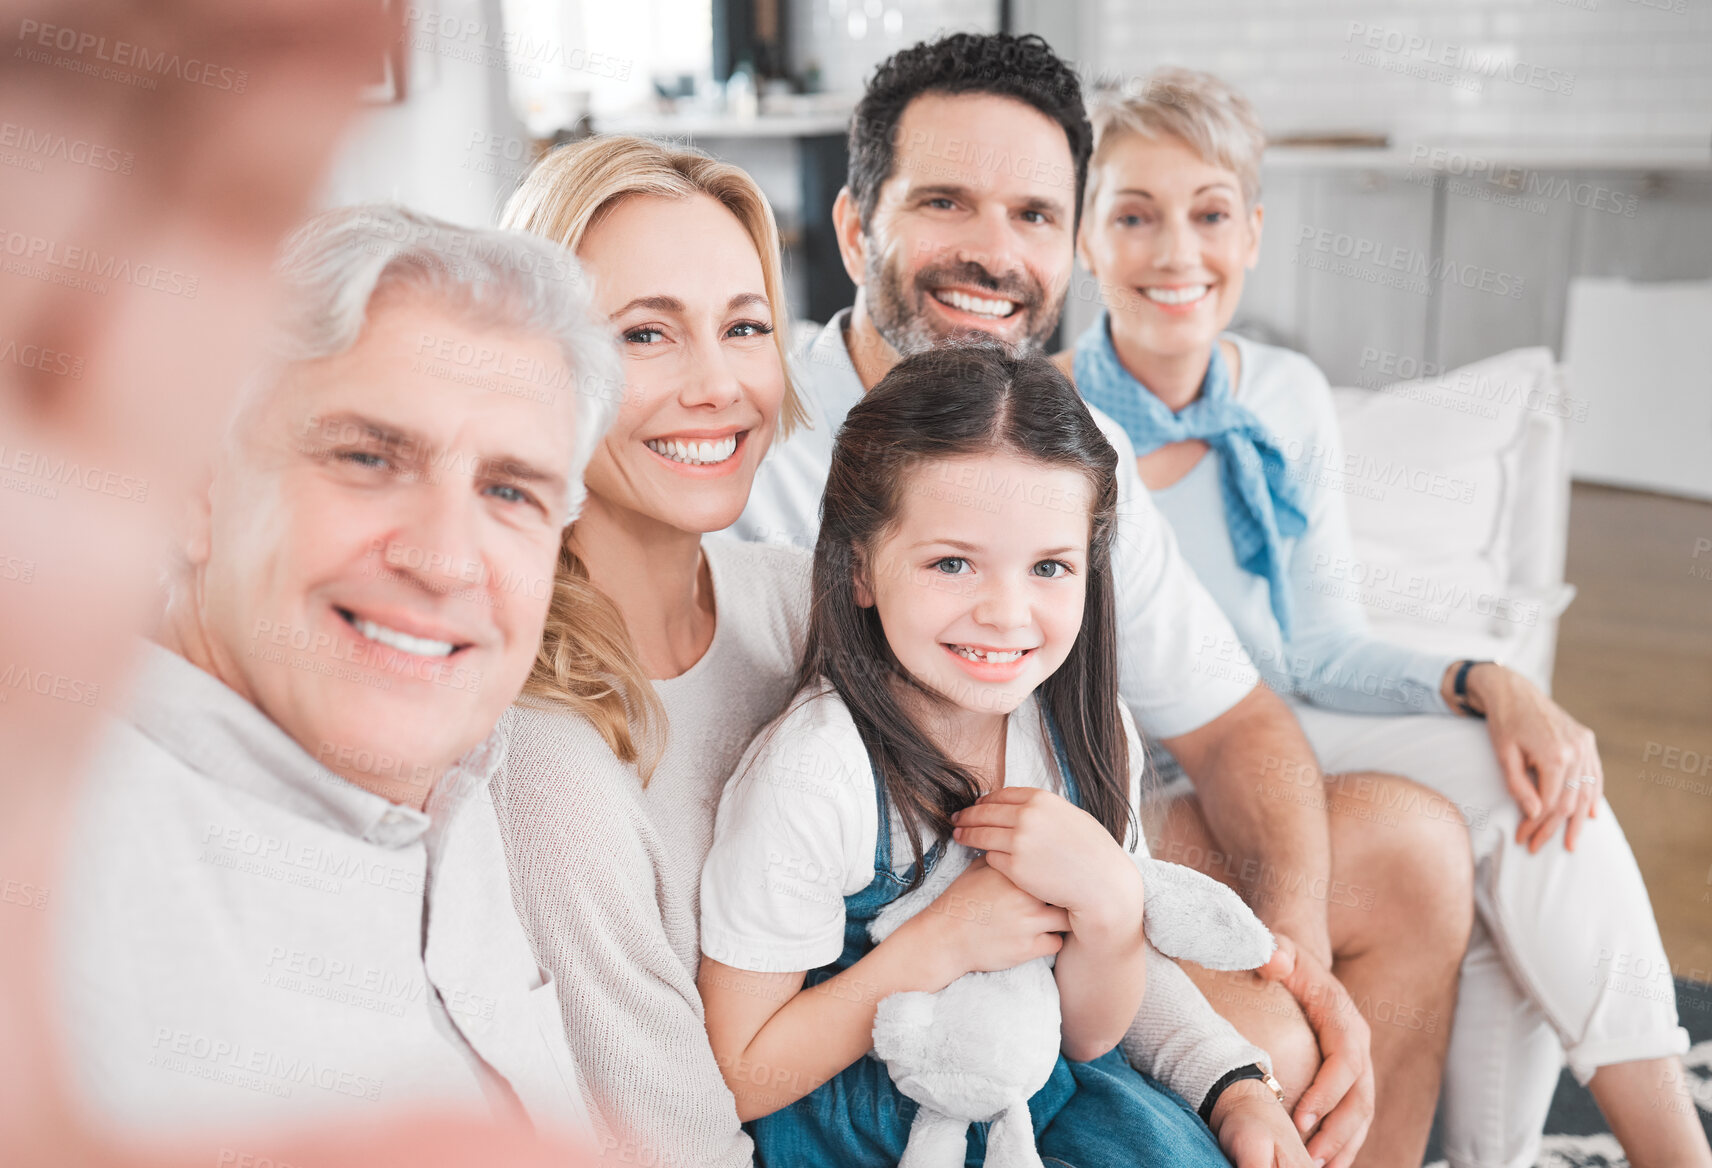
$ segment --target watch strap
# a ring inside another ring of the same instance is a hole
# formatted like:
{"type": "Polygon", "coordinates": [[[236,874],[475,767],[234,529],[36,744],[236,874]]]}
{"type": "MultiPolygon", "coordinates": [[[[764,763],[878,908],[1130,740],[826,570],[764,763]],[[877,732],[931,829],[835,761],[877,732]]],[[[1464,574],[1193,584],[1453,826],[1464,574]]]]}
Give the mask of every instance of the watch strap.
{"type": "Polygon", "coordinates": [[[1468,716],[1481,719],[1485,719],[1485,714],[1472,706],[1467,699],[1467,681],[1469,672],[1475,665],[1492,663],[1491,661],[1471,659],[1464,659],[1457,670],[1453,682],[1453,693],[1462,712],[1468,716]]]}
{"type": "Polygon", "coordinates": [[[1198,1113],[1204,1122],[1210,1124],[1212,1114],[1218,1100],[1225,1090],[1236,1082],[1252,1079],[1265,1082],[1283,1102],[1281,1089],[1269,1073],[1258,1064],[1247,1064],[1232,1069],[1219,1078],[1212,1086],[1198,1109],[1198,1113]]]}

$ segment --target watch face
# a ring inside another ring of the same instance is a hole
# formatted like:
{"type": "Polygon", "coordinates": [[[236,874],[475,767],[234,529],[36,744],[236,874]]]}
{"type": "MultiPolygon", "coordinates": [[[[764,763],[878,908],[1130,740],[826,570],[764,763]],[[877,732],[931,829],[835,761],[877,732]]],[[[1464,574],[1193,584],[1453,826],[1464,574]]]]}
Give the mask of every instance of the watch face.
{"type": "Polygon", "coordinates": [[[1263,1081],[1273,1092],[1281,1106],[1284,1102],[1284,1092],[1281,1085],[1272,1074],[1265,1073],[1263,1068],[1263,1081]]]}

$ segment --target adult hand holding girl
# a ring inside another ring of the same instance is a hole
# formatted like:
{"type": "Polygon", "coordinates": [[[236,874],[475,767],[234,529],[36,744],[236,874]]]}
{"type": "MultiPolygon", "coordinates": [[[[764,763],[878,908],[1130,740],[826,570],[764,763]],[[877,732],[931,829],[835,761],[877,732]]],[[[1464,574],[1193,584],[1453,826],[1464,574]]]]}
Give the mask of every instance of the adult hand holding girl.
{"type": "Polygon", "coordinates": [[[1314,1079],[1297,1101],[1291,1117],[1315,1162],[1343,1168],[1351,1164],[1364,1142],[1373,1117],[1375,1092],[1370,1028],[1348,992],[1328,968],[1283,933],[1274,932],[1277,950],[1258,974],[1287,988],[1301,1007],[1319,1043],[1323,1061],[1314,1079]]]}

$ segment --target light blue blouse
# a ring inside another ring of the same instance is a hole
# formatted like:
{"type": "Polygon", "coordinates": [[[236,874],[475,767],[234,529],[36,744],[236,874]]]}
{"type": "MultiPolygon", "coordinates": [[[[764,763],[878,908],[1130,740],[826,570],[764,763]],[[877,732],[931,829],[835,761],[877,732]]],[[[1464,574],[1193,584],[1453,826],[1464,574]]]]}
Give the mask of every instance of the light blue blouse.
{"type": "Polygon", "coordinates": [[[1306,487],[1307,528],[1299,538],[1285,541],[1286,577],[1292,590],[1293,632],[1287,644],[1273,612],[1267,581],[1239,566],[1225,520],[1218,453],[1210,449],[1181,481],[1151,493],[1157,506],[1172,524],[1183,554],[1235,627],[1241,646],[1203,646],[1209,668],[1223,661],[1250,659],[1273,689],[1315,705],[1353,713],[1390,714],[1449,711],[1439,692],[1443,674],[1455,657],[1410,649],[1375,638],[1361,603],[1329,569],[1354,558],[1347,514],[1340,487],[1345,485],[1341,438],[1328,384],[1318,367],[1300,353],[1227,335],[1238,347],[1242,363],[1234,396],[1266,424],[1284,448],[1292,472],[1306,487]]]}

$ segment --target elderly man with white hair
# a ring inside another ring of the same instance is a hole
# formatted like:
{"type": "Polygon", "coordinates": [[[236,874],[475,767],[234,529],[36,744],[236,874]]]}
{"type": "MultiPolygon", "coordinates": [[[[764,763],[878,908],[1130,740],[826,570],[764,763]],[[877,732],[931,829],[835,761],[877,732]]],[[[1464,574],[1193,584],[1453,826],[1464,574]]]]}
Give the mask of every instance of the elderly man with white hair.
{"type": "Polygon", "coordinates": [[[582,503],[581,473],[616,409],[617,359],[567,252],[534,236],[454,227],[395,207],[329,211],[298,232],[280,268],[290,303],[269,369],[246,393],[182,542],[163,619],[145,657],[128,714],[114,718],[75,814],[57,897],[64,917],[56,959],[70,1065],[86,1108],[128,1135],[319,1116],[369,1117],[380,1102],[445,1106],[570,1134],[587,1131],[586,1107],[563,1033],[553,984],[537,965],[515,913],[487,779],[502,750],[493,727],[521,688],[538,649],[562,531],[582,503]]]}

